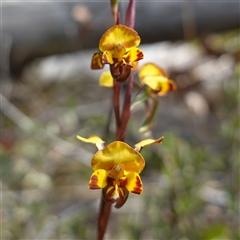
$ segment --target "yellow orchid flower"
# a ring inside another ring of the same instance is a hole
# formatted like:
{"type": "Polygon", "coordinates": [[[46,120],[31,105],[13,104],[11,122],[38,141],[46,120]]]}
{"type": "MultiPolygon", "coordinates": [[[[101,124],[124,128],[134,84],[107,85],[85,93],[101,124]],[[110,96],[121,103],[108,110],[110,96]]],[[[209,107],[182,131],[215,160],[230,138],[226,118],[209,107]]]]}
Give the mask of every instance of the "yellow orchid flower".
{"type": "MultiPolygon", "coordinates": [[[[140,153],[140,150],[144,147],[152,144],[161,143],[163,139],[163,137],[156,140],[150,139],[144,140],[136,144],[134,149],[127,144],[121,141],[115,141],[111,143],[105,147],[99,149],[93,157],[91,161],[91,164],[94,171],[91,177],[88,185],[89,189],[103,189],[103,196],[106,201],[110,203],[116,203],[115,207],[120,207],[124,204],[127,199],[129,192],[137,194],[141,194],[142,190],[142,182],[139,174],[143,169],[145,165],[145,161],[143,157],[140,153]]],[[[88,138],[84,138],[80,136],[77,136],[78,139],[82,141],[98,145],[105,142],[96,136],[92,136],[88,138]]]]}
{"type": "Polygon", "coordinates": [[[140,81],[143,85],[147,85],[150,88],[151,92],[157,93],[158,95],[162,96],[171,91],[175,90],[177,87],[174,81],[169,79],[165,71],[156,65],[152,63],[147,63],[141,67],[138,74],[140,81]]]}
{"type": "Polygon", "coordinates": [[[143,55],[142,50],[136,47],[140,44],[140,37],[136,31],[126,26],[118,24],[119,25],[115,25],[106,31],[102,36],[99,42],[99,47],[100,53],[95,53],[92,58],[91,69],[99,69],[103,68],[104,64],[110,64],[110,71],[113,78],[117,81],[121,82],[126,80],[129,76],[133,67],[135,67],[137,61],[143,59],[143,55]]]}

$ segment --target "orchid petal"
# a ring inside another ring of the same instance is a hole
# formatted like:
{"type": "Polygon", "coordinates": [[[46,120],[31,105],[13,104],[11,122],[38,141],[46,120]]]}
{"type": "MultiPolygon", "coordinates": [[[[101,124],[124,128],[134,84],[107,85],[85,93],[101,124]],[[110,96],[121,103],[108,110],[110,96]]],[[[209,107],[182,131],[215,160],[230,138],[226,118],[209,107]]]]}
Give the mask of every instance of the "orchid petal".
{"type": "Polygon", "coordinates": [[[158,91],[158,95],[162,96],[169,92],[170,91],[172,91],[176,89],[177,87],[176,83],[174,81],[170,80],[168,80],[168,82],[163,84],[159,92],[158,91]]]}
{"type": "Polygon", "coordinates": [[[138,67],[138,62],[136,61],[134,62],[132,62],[132,69],[130,70],[135,71],[136,71],[138,67]]]}
{"type": "Polygon", "coordinates": [[[140,142],[136,144],[135,145],[135,150],[137,151],[141,151],[142,148],[146,146],[148,146],[154,144],[158,144],[162,143],[162,142],[164,138],[165,137],[162,137],[155,140],[153,139],[147,139],[140,142]]]}
{"type": "Polygon", "coordinates": [[[162,76],[147,76],[141,80],[142,84],[144,84],[151,88],[152,90],[156,91],[160,91],[161,87],[165,84],[168,85],[168,79],[162,76]]]}
{"type": "Polygon", "coordinates": [[[159,95],[162,96],[171,91],[175,90],[177,87],[175,82],[165,77],[161,76],[146,76],[141,80],[142,84],[144,84],[148,86],[151,89],[156,92],[158,92],[159,95]]]}
{"type": "Polygon", "coordinates": [[[144,58],[144,56],[142,50],[139,48],[132,48],[131,50],[126,53],[123,57],[128,64],[129,62],[132,63],[140,60],[144,58]]]}
{"type": "Polygon", "coordinates": [[[102,58],[102,62],[105,64],[113,64],[114,63],[112,53],[109,51],[105,51],[104,53],[103,51],[102,58]]]}
{"type": "Polygon", "coordinates": [[[92,174],[88,185],[89,189],[100,189],[105,187],[108,183],[107,184],[107,180],[109,173],[109,172],[103,169],[99,169],[97,170],[92,174]]]}
{"type": "Polygon", "coordinates": [[[136,173],[132,172],[128,174],[123,178],[118,181],[120,181],[120,185],[125,187],[128,191],[137,194],[141,194],[142,190],[142,182],[140,176],[136,173]]]}
{"type": "Polygon", "coordinates": [[[128,51],[132,48],[138,46],[140,43],[140,38],[137,32],[134,30],[128,27],[118,24],[120,25],[115,25],[106,31],[102,36],[99,42],[99,48],[101,52],[110,51],[111,51],[120,44],[121,45],[128,51]]]}
{"type": "Polygon", "coordinates": [[[91,163],[94,170],[100,169],[111,170],[114,166],[119,165],[121,169],[122,169],[127,172],[133,172],[140,173],[144,167],[145,163],[144,159],[141,154],[136,151],[127,144],[123,142],[119,141],[115,141],[96,153],[93,157],[91,163]]]}
{"type": "Polygon", "coordinates": [[[77,139],[79,139],[79,140],[84,142],[89,143],[95,144],[98,149],[99,150],[103,149],[105,141],[102,140],[102,139],[95,135],[93,135],[88,138],[84,138],[78,135],[77,134],[77,139]]]}
{"type": "Polygon", "coordinates": [[[99,85],[105,87],[113,87],[114,83],[113,77],[112,76],[110,72],[111,71],[106,71],[108,72],[103,72],[100,77],[99,81],[99,85]]]}
{"type": "Polygon", "coordinates": [[[95,135],[93,135],[87,138],[82,137],[78,135],[77,134],[77,138],[82,141],[88,143],[96,144],[101,143],[105,143],[105,141],[104,141],[99,137],[95,135]]]}
{"type": "Polygon", "coordinates": [[[102,69],[104,65],[102,62],[102,53],[96,53],[92,56],[91,65],[91,69],[102,69]]]}
{"type": "Polygon", "coordinates": [[[152,90],[160,92],[166,93],[170,91],[175,90],[177,87],[175,82],[162,76],[148,76],[142,79],[142,84],[144,84],[150,87],[152,90]]]}
{"type": "Polygon", "coordinates": [[[167,77],[167,74],[163,69],[152,63],[146,63],[148,64],[144,64],[140,69],[138,75],[140,79],[141,80],[147,76],[162,76],[167,77]]]}
{"type": "Polygon", "coordinates": [[[147,85],[150,89],[159,95],[162,96],[171,91],[175,90],[177,87],[174,81],[168,79],[166,72],[164,70],[152,63],[149,63],[144,65],[140,68],[138,76],[139,76],[140,81],[143,85],[147,85]]]}

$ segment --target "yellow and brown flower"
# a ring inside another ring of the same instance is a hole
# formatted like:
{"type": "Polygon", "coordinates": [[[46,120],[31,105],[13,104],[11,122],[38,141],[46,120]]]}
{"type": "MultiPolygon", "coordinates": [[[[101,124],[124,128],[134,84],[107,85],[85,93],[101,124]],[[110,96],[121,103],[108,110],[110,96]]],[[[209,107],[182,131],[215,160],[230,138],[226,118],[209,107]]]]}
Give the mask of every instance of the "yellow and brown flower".
{"type": "Polygon", "coordinates": [[[128,197],[129,192],[137,194],[141,194],[142,190],[142,183],[141,179],[139,175],[143,169],[145,165],[145,161],[143,157],[140,153],[141,149],[145,146],[157,143],[162,143],[163,137],[156,140],[152,139],[148,139],[140,142],[135,145],[135,148],[130,147],[129,145],[123,142],[119,141],[115,141],[104,147],[103,146],[104,141],[96,136],[92,136],[89,138],[85,138],[77,136],[78,139],[84,142],[92,143],[96,145],[99,149],[93,157],[91,163],[92,167],[94,171],[90,179],[88,187],[91,189],[103,189],[103,196],[106,201],[110,203],[116,203],[115,207],[120,207],[124,204],[128,197]]]}
{"type": "Polygon", "coordinates": [[[169,79],[168,78],[167,74],[163,69],[152,63],[147,63],[142,66],[139,70],[138,76],[142,85],[145,85],[149,87],[150,91],[159,95],[162,96],[166,94],[171,91],[175,90],[177,87],[174,81],[169,79]]]}
{"type": "Polygon", "coordinates": [[[99,69],[103,68],[104,64],[110,64],[110,72],[115,81],[123,82],[130,76],[131,70],[136,68],[137,62],[143,58],[143,53],[140,48],[136,48],[140,43],[140,37],[136,31],[126,26],[118,24],[120,25],[115,25],[106,31],[102,36],[99,42],[99,48],[100,52],[93,55],[92,59],[91,68],[94,69],[99,69]]]}

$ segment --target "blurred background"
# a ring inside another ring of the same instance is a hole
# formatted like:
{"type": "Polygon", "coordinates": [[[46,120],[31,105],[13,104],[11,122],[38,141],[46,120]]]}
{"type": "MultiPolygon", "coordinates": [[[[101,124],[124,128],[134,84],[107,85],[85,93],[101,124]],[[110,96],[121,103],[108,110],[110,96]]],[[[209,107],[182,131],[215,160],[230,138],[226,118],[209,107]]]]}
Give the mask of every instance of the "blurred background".
{"type": "MultiPolygon", "coordinates": [[[[101,71],[90,71],[90,63],[92,54],[98,51],[98,42],[101,36],[113,23],[109,1],[49,2],[15,1],[2,1],[1,6],[1,151],[1,218],[2,224],[1,235],[3,240],[30,239],[95,239],[99,199],[102,191],[90,191],[87,187],[92,170],[90,166],[90,159],[96,151],[95,147],[79,142],[76,138],[77,134],[86,137],[95,133],[108,143],[115,140],[115,127],[112,112],[112,89],[98,87],[98,81],[101,71]]],[[[212,239],[225,240],[239,239],[239,93],[240,57],[239,34],[240,3],[236,1],[159,1],[151,2],[137,0],[136,9],[136,29],[141,37],[141,48],[146,56],[139,64],[153,62],[165,69],[178,86],[177,90],[159,99],[159,108],[153,133],[154,138],[165,136],[163,144],[144,148],[142,152],[147,165],[141,174],[143,182],[144,192],[139,197],[131,193],[125,205],[119,211],[113,208],[105,239],[117,239],[208,240],[212,239]]],[[[144,105],[133,110],[125,141],[132,146],[146,137],[138,132],[145,117],[144,105]]],[[[128,2],[120,2],[119,9],[124,20],[128,2]]]]}

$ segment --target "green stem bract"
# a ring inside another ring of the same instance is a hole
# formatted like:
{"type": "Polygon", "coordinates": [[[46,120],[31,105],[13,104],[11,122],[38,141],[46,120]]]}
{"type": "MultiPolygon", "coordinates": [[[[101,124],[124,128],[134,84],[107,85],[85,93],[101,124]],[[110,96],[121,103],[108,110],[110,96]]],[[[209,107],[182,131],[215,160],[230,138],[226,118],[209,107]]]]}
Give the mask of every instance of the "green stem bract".
{"type": "Polygon", "coordinates": [[[150,96],[151,100],[152,98],[153,103],[153,107],[149,115],[145,121],[143,125],[139,130],[139,132],[145,132],[149,131],[151,127],[156,116],[157,111],[158,107],[158,102],[157,95],[153,93],[150,96]]]}

